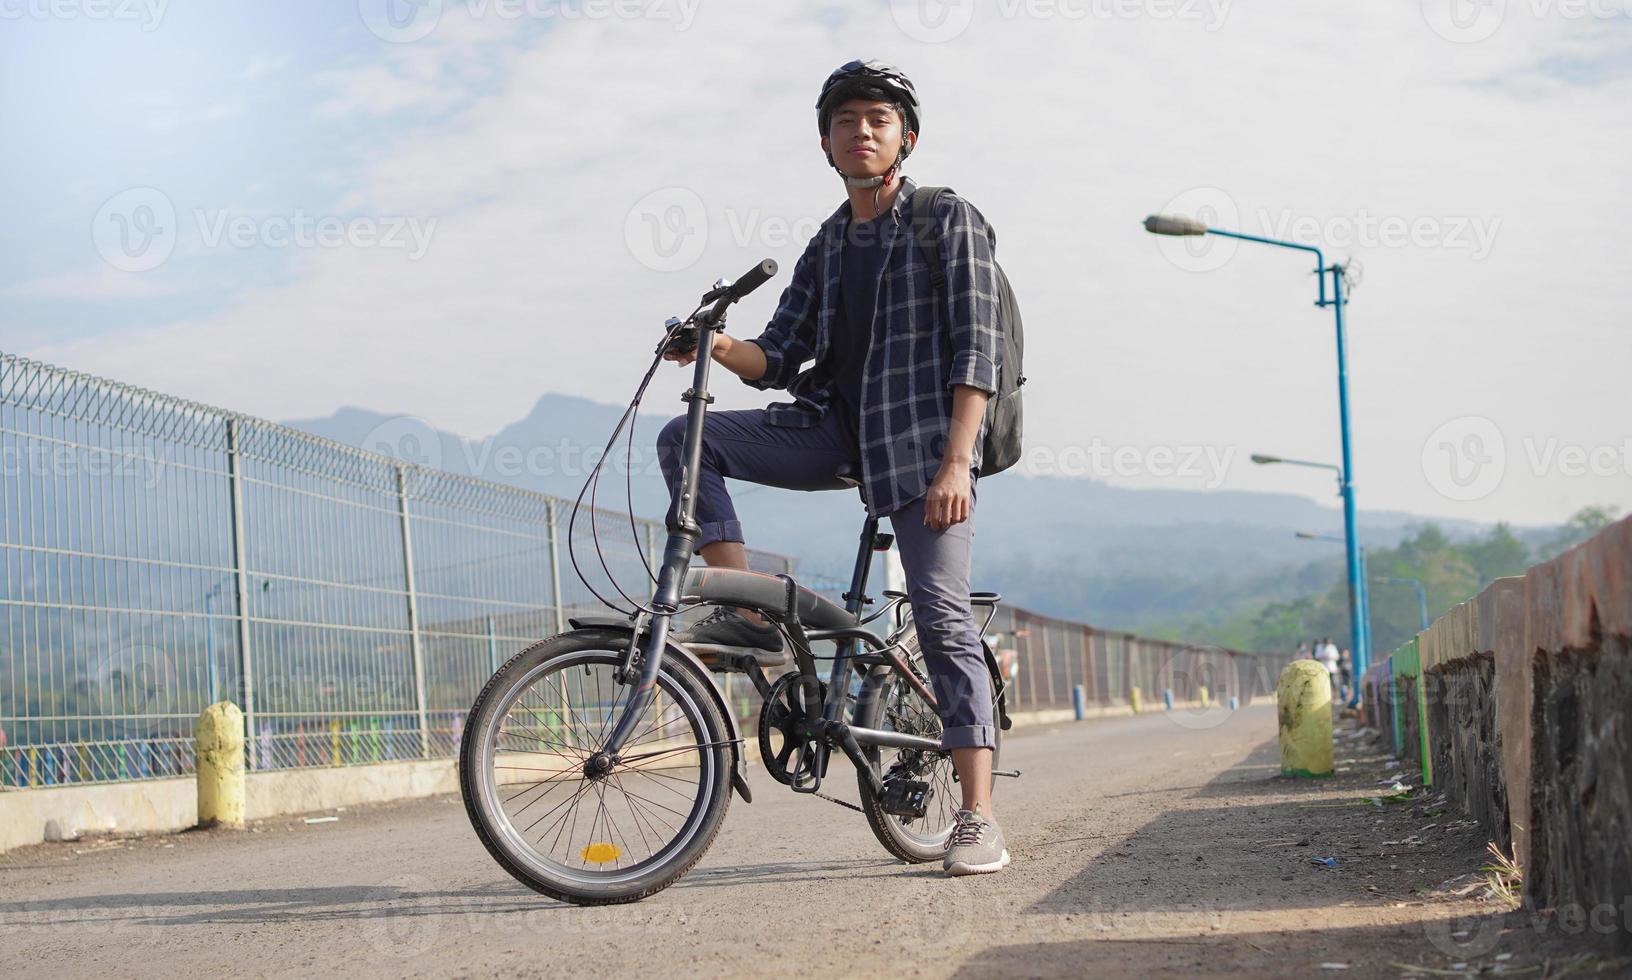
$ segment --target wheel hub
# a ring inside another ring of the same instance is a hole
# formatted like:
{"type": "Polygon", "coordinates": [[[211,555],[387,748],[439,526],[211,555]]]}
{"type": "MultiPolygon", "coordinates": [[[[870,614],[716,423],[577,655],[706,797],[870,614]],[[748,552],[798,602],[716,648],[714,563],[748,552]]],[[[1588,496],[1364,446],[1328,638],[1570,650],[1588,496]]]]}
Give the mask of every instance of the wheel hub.
{"type": "Polygon", "coordinates": [[[584,762],[583,766],[586,777],[592,779],[603,779],[610,774],[615,764],[615,758],[603,751],[591,756],[584,762]]]}

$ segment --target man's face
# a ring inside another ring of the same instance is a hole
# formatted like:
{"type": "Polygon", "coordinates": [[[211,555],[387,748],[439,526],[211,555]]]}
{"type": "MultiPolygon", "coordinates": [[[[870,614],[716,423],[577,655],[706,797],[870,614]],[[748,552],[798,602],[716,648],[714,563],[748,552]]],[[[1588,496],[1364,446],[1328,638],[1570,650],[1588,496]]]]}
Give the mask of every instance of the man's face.
{"type": "Polygon", "coordinates": [[[902,121],[892,103],[862,99],[851,99],[838,106],[830,117],[828,135],[822,139],[823,148],[832,154],[836,166],[848,177],[873,177],[885,174],[896,162],[902,143],[902,121]]]}

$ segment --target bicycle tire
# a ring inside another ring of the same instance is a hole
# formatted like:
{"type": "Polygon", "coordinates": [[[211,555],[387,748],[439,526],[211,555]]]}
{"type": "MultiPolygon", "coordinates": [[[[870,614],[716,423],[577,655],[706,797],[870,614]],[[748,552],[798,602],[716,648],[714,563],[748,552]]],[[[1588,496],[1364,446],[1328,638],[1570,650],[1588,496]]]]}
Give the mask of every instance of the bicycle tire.
{"type": "MultiPolygon", "coordinates": [[[[712,682],[683,661],[666,657],[658,676],[658,689],[667,693],[696,736],[698,766],[697,797],[678,836],[627,871],[606,873],[572,870],[528,847],[503,807],[494,770],[498,768],[499,736],[505,718],[533,681],[582,664],[615,665],[620,659],[627,632],[589,627],[552,636],[521,651],[494,674],[472,705],[461,741],[459,763],[461,793],[474,830],[494,860],[517,881],[548,897],[580,905],[602,905],[635,902],[657,893],[682,878],[709,849],[729,808],[736,747],[727,741],[729,731],[707,686],[712,682]]],[[[607,724],[615,723],[616,697],[607,712],[607,724]]],[[[565,762],[564,745],[551,751],[565,762]]],[[[591,860],[587,844],[583,855],[586,867],[591,860]]],[[[565,777],[570,764],[555,772],[565,777]]]]}
{"type": "MultiPolygon", "coordinates": [[[[875,836],[890,854],[908,863],[926,863],[943,858],[952,827],[950,820],[934,835],[911,834],[897,816],[885,812],[865,773],[858,772],[858,786],[863,812],[875,836]]],[[[880,730],[891,727],[886,716],[889,700],[897,688],[905,688],[907,694],[933,717],[933,710],[894,669],[886,667],[878,667],[869,672],[857,700],[856,725],[880,730]]],[[[902,644],[904,655],[910,665],[922,670],[922,660],[915,631],[910,631],[902,644]]],[[[874,774],[883,776],[882,760],[886,751],[877,746],[862,746],[874,774]]],[[[994,702],[994,739],[992,767],[997,768],[1001,753],[1002,729],[996,722],[998,706],[994,702]]],[[[949,792],[953,784],[949,779],[941,781],[940,792],[949,792]]],[[[945,756],[943,764],[950,771],[951,759],[945,756]]],[[[935,716],[935,729],[939,732],[939,718],[935,716]]]]}

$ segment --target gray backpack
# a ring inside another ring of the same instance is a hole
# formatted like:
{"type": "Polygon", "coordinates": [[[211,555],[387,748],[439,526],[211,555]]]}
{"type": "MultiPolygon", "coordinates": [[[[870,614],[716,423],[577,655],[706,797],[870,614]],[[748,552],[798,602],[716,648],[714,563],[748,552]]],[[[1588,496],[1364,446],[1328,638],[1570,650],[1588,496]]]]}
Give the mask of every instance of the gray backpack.
{"type": "MultiPolygon", "coordinates": [[[[1020,389],[1026,380],[1022,368],[1024,341],[1022,321],[1012,286],[1002,268],[997,266],[999,324],[1003,339],[1003,356],[999,374],[998,391],[988,399],[985,411],[985,434],[982,441],[982,461],[978,476],[985,477],[1008,469],[1019,460],[1022,450],[1023,408],[1020,389]]],[[[933,218],[940,196],[948,189],[943,187],[917,187],[912,200],[914,236],[929,268],[933,288],[938,302],[944,299],[946,275],[933,218]]]]}

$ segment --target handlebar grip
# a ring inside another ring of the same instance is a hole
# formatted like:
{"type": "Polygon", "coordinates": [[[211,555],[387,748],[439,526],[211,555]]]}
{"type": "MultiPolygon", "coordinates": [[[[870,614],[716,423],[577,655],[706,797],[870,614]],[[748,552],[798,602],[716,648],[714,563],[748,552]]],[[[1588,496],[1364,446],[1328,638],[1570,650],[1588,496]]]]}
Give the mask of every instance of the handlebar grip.
{"type": "Polygon", "coordinates": [[[732,301],[740,300],[748,295],[765,283],[778,272],[778,265],[774,259],[765,259],[734,282],[730,288],[729,294],[732,301]]]}

